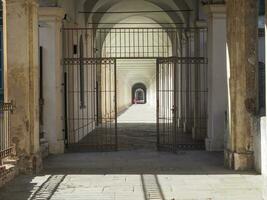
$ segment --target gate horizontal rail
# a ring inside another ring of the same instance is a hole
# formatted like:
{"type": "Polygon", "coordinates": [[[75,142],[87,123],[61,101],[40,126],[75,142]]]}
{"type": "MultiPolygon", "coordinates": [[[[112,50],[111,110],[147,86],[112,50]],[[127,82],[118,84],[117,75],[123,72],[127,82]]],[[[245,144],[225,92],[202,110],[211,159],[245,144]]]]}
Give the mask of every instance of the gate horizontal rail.
{"type": "MultiPolygon", "coordinates": [[[[168,62],[174,62],[178,64],[208,64],[208,59],[203,57],[181,57],[163,58],[156,58],[158,57],[149,58],[146,57],[141,59],[158,59],[159,64],[162,64],[168,62]]],[[[65,66],[70,65],[76,65],[78,68],[80,64],[88,65],[89,64],[113,64],[110,59],[111,58],[100,58],[104,60],[103,63],[99,63],[98,61],[95,61],[91,58],[82,58],[84,59],[78,58],[65,58],[64,60],[63,58],[63,63],[65,66]]],[[[121,58],[122,59],[128,59],[126,58],[121,58]]],[[[120,58],[116,58],[116,59],[120,59],[120,58]]]]}
{"type": "Polygon", "coordinates": [[[117,145],[117,110],[116,59],[155,59],[157,63],[157,90],[158,110],[158,135],[159,147],[173,148],[188,146],[192,149],[192,140],[196,146],[203,146],[203,139],[206,133],[207,103],[207,28],[175,27],[136,27],[88,28],[63,28],[63,56],[62,63],[65,75],[65,121],[67,145],[76,147],[80,145],[98,149],[105,151],[117,145]],[[89,128],[88,124],[93,124],[89,128]]]}
{"type": "MultiPolygon", "coordinates": [[[[177,27],[149,27],[145,28],[135,27],[124,27],[118,28],[62,28],[63,35],[64,51],[63,56],[68,59],[75,58],[77,63],[80,60],[76,58],[81,58],[78,46],[79,46],[79,40],[82,35],[83,39],[83,43],[86,48],[83,50],[83,58],[117,58],[115,59],[139,58],[180,57],[182,63],[186,63],[190,61],[198,62],[197,57],[207,58],[207,28],[197,28],[189,27],[191,28],[177,27]],[[200,52],[196,52],[192,51],[196,46],[199,46],[200,52]],[[195,59],[189,59],[187,58],[197,58],[195,59]]],[[[199,59],[205,61],[205,59],[199,59]]]]}

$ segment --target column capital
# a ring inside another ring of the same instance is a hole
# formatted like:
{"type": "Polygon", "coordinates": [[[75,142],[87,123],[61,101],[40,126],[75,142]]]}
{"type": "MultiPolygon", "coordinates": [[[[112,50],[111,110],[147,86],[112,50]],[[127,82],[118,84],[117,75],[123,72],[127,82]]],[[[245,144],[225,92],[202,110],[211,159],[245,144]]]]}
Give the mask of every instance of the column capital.
{"type": "Polygon", "coordinates": [[[60,21],[64,18],[65,12],[66,11],[62,8],[58,7],[40,7],[39,10],[39,19],[42,20],[46,20],[44,21],[50,20],[54,21],[55,20],[60,21]]]}
{"type": "Polygon", "coordinates": [[[226,5],[224,4],[210,4],[203,6],[204,10],[205,13],[209,15],[221,14],[225,15],[226,13],[226,5]]]}
{"type": "Polygon", "coordinates": [[[22,3],[27,4],[31,4],[38,5],[38,0],[3,0],[1,1],[5,4],[16,4],[17,3],[21,4],[22,3]]]}

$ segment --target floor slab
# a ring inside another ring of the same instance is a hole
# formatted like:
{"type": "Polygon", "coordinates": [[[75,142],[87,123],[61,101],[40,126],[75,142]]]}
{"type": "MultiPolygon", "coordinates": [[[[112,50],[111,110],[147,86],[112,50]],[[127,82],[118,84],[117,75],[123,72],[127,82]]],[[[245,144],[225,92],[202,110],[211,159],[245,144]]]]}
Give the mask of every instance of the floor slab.
{"type": "Polygon", "coordinates": [[[154,107],[149,104],[135,104],[131,106],[126,110],[118,116],[118,123],[156,123],[156,107],[154,107]]]}
{"type": "Polygon", "coordinates": [[[0,190],[0,200],[14,200],[35,199],[70,200],[76,199],[87,200],[262,200],[267,199],[267,179],[251,171],[239,173],[223,168],[223,153],[205,152],[198,151],[184,152],[179,152],[175,154],[145,150],[138,150],[134,151],[126,151],[103,153],[76,153],[51,156],[44,161],[44,170],[41,174],[34,176],[20,176],[0,190]]]}

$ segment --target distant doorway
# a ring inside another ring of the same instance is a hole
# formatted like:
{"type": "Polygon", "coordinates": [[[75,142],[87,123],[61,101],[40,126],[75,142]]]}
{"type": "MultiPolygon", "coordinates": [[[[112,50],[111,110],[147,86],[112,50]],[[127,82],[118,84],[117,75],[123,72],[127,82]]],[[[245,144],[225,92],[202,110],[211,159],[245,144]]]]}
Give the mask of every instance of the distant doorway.
{"type": "Polygon", "coordinates": [[[118,132],[119,150],[149,149],[157,150],[156,149],[157,140],[156,123],[156,59],[117,59],[117,95],[118,115],[117,122],[118,132]]]}
{"type": "Polygon", "coordinates": [[[133,85],[132,90],[132,103],[135,104],[146,104],[147,102],[147,90],[146,86],[142,83],[137,83],[133,85]]]}

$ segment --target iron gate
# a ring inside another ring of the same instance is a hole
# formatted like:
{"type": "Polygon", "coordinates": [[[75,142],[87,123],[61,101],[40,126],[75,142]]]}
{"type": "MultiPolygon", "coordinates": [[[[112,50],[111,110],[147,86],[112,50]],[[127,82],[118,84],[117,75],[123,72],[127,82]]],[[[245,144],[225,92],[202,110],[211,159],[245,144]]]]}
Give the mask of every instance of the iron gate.
{"type": "Polygon", "coordinates": [[[116,63],[115,59],[105,59],[83,58],[82,55],[83,50],[81,48],[78,58],[64,58],[65,74],[65,119],[66,143],[67,147],[73,151],[111,151],[117,149],[117,129],[116,80],[116,63]]]}
{"type": "Polygon", "coordinates": [[[126,27],[110,28],[90,28],[63,28],[63,62],[65,69],[65,128],[66,144],[70,149],[100,151],[116,150],[118,145],[117,128],[116,59],[157,59],[157,138],[159,150],[195,149],[204,148],[204,141],[207,131],[207,49],[207,28],[186,28],[182,27],[170,28],[159,28],[155,27],[147,28],[126,27]]]}
{"type": "Polygon", "coordinates": [[[171,151],[195,149],[204,149],[205,147],[204,141],[206,136],[207,126],[207,75],[207,61],[204,57],[186,58],[181,58],[176,57],[172,58],[159,58],[157,61],[157,142],[158,150],[164,150],[171,151]]]}

